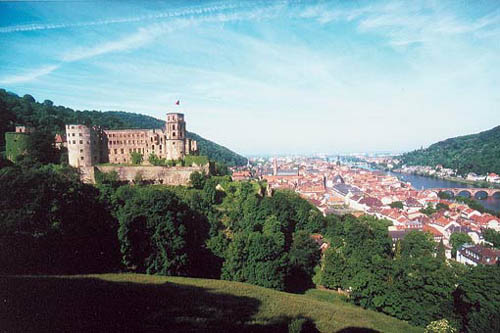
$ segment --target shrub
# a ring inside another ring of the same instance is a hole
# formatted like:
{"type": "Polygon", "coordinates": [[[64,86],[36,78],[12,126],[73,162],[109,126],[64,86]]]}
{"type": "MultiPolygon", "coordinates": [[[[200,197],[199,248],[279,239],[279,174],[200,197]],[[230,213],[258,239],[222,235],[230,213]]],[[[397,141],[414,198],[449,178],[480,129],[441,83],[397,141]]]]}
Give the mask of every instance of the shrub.
{"type": "Polygon", "coordinates": [[[455,333],[458,331],[452,326],[451,326],[447,319],[440,319],[442,320],[433,321],[429,323],[426,327],[424,331],[426,333],[455,333]]]}
{"type": "Polygon", "coordinates": [[[200,166],[205,165],[208,163],[209,163],[209,161],[208,157],[204,156],[188,155],[186,155],[184,159],[184,161],[186,166],[191,166],[195,164],[200,166]]]}
{"type": "Polygon", "coordinates": [[[133,164],[138,165],[140,165],[143,161],[143,155],[138,152],[132,152],[131,155],[131,159],[133,164]]]}
{"type": "Polygon", "coordinates": [[[288,328],[288,332],[291,333],[307,333],[318,332],[318,331],[315,325],[311,320],[304,318],[295,318],[289,323],[288,328]]]}

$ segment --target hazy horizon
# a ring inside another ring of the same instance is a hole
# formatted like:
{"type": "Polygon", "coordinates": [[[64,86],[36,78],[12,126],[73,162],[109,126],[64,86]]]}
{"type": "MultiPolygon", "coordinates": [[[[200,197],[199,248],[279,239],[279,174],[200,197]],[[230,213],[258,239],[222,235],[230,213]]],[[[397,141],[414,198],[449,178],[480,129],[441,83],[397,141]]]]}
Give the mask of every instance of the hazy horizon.
{"type": "Polygon", "coordinates": [[[245,155],[304,154],[346,152],[400,152],[414,150],[448,138],[477,133],[499,125],[500,95],[500,1],[473,2],[431,1],[402,3],[398,1],[247,1],[217,2],[212,1],[172,2],[0,2],[0,44],[4,47],[0,57],[0,87],[19,95],[30,94],[40,101],[50,99],[56,104],[78,109],[112,110],[140,113],[163,119],[166,113],[178,110],[185,113],[188,130],[245,155]],[[176,109],[175,100],[181,100],[181,107],[176,109]]]}

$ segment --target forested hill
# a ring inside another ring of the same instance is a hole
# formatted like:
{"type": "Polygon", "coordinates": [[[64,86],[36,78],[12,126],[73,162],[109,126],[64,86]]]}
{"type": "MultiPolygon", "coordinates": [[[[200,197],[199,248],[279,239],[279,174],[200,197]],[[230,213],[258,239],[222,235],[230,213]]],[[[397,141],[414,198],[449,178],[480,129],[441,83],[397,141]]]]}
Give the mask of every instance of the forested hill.
{"type": "Polygon", "coordinates": [[[500,173],[500,125],[495,128],[475,134],[448,139],[434,144],[425,149],[418,150],[401,155],[403,162],[409,165],[426,165],[433,166],[440,164],[447,168],[457,169],[459,173],[463,175],[472,172],[483,175],[490,172],[500,173]]]}
{"type": "MultiPolygon", "coordinates": [[[[32,96],[28,95],[21,97],[0,88],[0,151],[3,150],[4,142],[4,132],[14,130],[15,124],[19,124],[46,129],[54,133],[63,133],[65,124],[72,123],[79,123],[89,125],[98,125],[108,129],[147,128],[161,128],[165,125],[164,121],[149,116],[138,114],[119,111],[110,111],[106,112],[94,111],[78,111],[62,106],[56,106],[49,100],[39,103],[32,96]]],[[[243,165],[247,162],[246,158],[224,147],[191,132],[187,132],[187,136],[192,139],[197,140],[200,154],[207,156],[211,159],[231,165],[243,165]]]]}

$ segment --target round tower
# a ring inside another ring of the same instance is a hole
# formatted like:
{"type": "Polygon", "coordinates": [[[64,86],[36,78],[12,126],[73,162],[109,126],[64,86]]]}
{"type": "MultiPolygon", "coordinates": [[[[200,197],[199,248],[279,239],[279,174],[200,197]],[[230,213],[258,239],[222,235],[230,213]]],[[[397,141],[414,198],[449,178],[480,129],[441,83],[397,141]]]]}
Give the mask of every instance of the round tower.
{"type": "Polygon", "coordinates": [[[167,113],[166,132],[166,137],[167,159],[180,159],[184,158],[185,154],[185,148],[186,128],[184,118],[184,114],[180,113],[167,113]]]}
{"type": "Polygon", "coordinates": [[[95,132],[93,129],[81,124],[74,124],[72,125],[66,125],[66,132],[68,153],[69,165],[76,167],[90,167],[99,162],[99,155],[97,137],[95,132]]]}

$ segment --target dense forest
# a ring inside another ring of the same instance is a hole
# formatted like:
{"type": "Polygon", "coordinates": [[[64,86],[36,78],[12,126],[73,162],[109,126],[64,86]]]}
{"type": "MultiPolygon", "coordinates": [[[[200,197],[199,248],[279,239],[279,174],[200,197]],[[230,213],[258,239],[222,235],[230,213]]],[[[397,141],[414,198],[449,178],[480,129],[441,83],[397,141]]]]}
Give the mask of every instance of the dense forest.
{"type": "Polygon", "coordinates": [[[448,139],[434,144],[425,149],[418,150],[401,155],[402,162],[408,165],[422,165],[435,166],[440,164],[447,168],[456,169],[460,175],[465,175],[470,172],[483,175],[492,172],[500,174],[500,125],[495,128],[475,134],[448,139]]]}
{"type": "MultiPolygon", "coordinates": [[[[149,116],[118,111],[101,112],[97,111],[78,111],[62,106],[55,106],[49,99],[39,104],[30,94],[21,97],[0,88],[0,151],[4,151],[4,133],[14,129],[15,124],[25,125],[44,130],[53,134],[64,133],[65,124],[74,123],[80,123],[88,125],[98,125],[108,129],[149,128],[161,128],[165,127],[165,122],[149,116]]],[[[206,156],[210,159],[230,166],[235,165],[243,165],[247,162],[246,158],[228,149],[202,137],[189,131],[186,136],[197,141],[200,154],[206,156]]]]}

